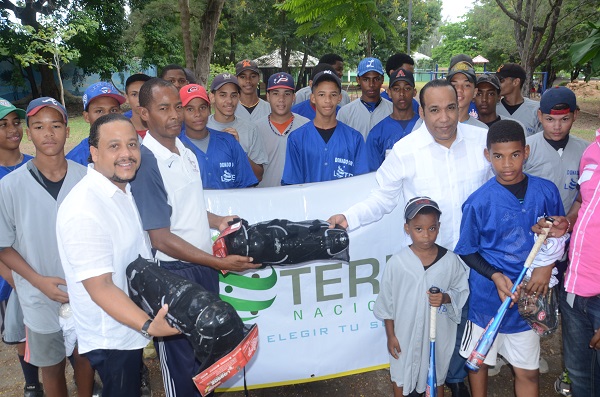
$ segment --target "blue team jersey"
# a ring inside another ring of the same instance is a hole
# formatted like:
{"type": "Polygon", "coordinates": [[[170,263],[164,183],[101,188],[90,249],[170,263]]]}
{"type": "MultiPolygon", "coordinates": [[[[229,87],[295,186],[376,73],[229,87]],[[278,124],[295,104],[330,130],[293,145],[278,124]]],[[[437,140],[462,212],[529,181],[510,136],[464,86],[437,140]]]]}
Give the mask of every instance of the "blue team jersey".
{"type": "MultiPolygon", "coordinates": [[[[33,158],[31,155],[23,154],[23,158],[21,162],[14,166],[10,167],[0,166],[0,180],[11,172],[22,166],[27,162],[33,158]]],[[[0,278],[0,302],[8,299],[11,292],[12,288],[8,282],[1,277],[0,278]]]]}
{"type": "MultiPolygon", "coordinates": [[[[461,224],[459,241],[454,251],[461,256],[478,252],[486,261],[514,282],[523,268],[524,263],[534,243],[534,235],[530,228],[537,223],[539,217],[546,215],[565,215],[557,187],[548,180],[529,175],[526,194],[522,204],[512,193],[493,178],[487,182],[467,199],[462,207],[463,214],[461,224]]],[[[469,278],[470,296],[469,319],[483,329],[496,313],[501,304],[494,282],[471,269],[469,278]]],[[[506,312],[499,332],[507,334],[521,332],[531,329],[519,314],[517,304],[506,312]]]]}
{"type": "Polygon", "coordinates": [[[210,137],[206,154],[200,149],[182,132],[179,137],[183,144],[195,154],[199,164],[203,186],[206,189],[217,189],[242,188],[257,185],[258,181],[252,170],[246,154],[240,145],[231,134],[209,129],[210,137]]]}
{"type": "MultiPolygon", "coordinates": [[[[309,99],[299,103],[293,106],[291,109],[292,112],[303,116],[307,118],[312,121],[316,116],[316,110],[312,106],[309,99]]],[[[340,106],[336,106],[336,116],[340,108],[340,106]]]]}
{"type": "Polygon", "coordinates": [[[296,184],[325,181],[350,177],[368,172],[368,166],[364,141],[361,134],[357,131],[343,123],[338,121],[335,130],[327,144],[323,139],[311,121],[289,134],[287,143],[286,158],[282,179],[282,185],[296,184]]]}
{"type": "Polygon", "coordinates": [[[89,142],[89,138],[84,138],[81,142],[67,153],[66,159],[71,160],[82,165],[86,166],[89,164],[88,159],[90,155],[89,142]]]}
{"type": "Polygon", "coordinates": [[[131,119],[132,115],[132,110],[129,110],[124,113],[122,114],[126,117],[130,119],[131,119]]]}
{"type": "Polygon", "coordinates": [[[404,129],[401,123],[389,116],[384,119],[372,128],[367,137],[366,143],[369,169],[371,171],[376,171],[381,165],[385,159],[386,152],[392,148],[396,142],[403,138],[411,132],[420,118],[417,112],[409,122],[404,129]]]}

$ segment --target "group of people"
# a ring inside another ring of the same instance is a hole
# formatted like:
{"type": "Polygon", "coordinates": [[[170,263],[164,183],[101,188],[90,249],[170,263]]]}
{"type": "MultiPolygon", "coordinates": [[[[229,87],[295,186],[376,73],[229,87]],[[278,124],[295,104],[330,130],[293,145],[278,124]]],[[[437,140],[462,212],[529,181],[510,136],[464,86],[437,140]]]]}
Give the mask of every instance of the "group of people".
{"type": "MultiPolygon", "coordinates": [[[[251,59],[238,62],[235,74],[216,75],[208,90],[192,82],[180,65],[169,65],[155,78],[138,73],[127,78],[124,97],[110,82],[95,83],[85,90],[82,115],[90,125],[90,136],[65,155],[65,143],[69,133],[67,110],[49,97],[33,99],[25,112],[0,99],[0,269],[4,322],[4,341],[16,344],[26,383],[24,396],[66,396],[65,359],[72,359],[79,396],[92,396],[94,372],[99,372],[105,397],[142,395],[142,348],[155,338],[167,397],[200,395],[191,380],[200,368],[188,341],[166,322],[167,305],[152,320],[128,298],[125,268],[140,255],[218,295],[218,270],[244,272],[259,267],[252,258],[232,255],[220,259],[211,255],[210,229],[223,230],[235,216],[222,216],[206,211],[203,189],[267,187],[333,180],[376,171],[377,188],[363,201],[328,220],[351,231],[378,220],[400,205],[406,209],[404,230],[413,242],[394,255],[387,264],[373,313],[385,323],[394,396],[425,392],[427,369],[428,306],[438,307],[437,379],[440,396],[446,383],[454,397],[470,395],[464,379],[468,376],[473,397],[487,394],[487,371],[500,355],[514,367],[516,396],[539,395],[540,337],[521,319],[516,306],[509,310],[490,354],[479,372],[466,372],[465,359],[504,298],[518,299],[510,289],[543,225],[538,219],[549,214],[556,219],[549,235],[555,238],[572,231],[571,256],[560,304],[568,325],[563,320],[564,357],[575,397],[592,395],[600,380],[591,370],[597,356],[590,350],[600,347],[597,310],[590,310],[599,292],[593,283],[599,258],[592,237],[600,221],[593,211],[598,202],[600,139],[591,145],[569,134],[578,113],[575,94],[566,87],[550,88],[537,103],[520,95],[526,72],[517,64],[502,65],[495,74],[476,75],[471,58],[463,54],[453,57],[446,78],[430,81],[416,94],[413,60],[405,54],[395,54],[384,65],[376,58],[364,58],[357,66],[361,97],[351,102],[342,86],[343,58],[327,53],[313,70],[308,87],[295,92],[294,76],[280,71],[266,79],[266,101],[257,96],[261,70],[251,59]],[[37,152],[33,158],[21,152],[22,120],[37,152]],[[67,343],[69,316],[71,311],[77,342],[67,343]],[[381,91],[385,75],[390,78],[387,92],[381,91]],[[132,110],[120,114],[125,101],[132,110]],[[430,287],[438,287],[440,293],[428,293],[430,287]],[[42,372],[43,390],[38,377],[38,367],[42,372]]],[[[545,295],[552,275],[553,262],[534,269],[522,294],[545,295]]]]}

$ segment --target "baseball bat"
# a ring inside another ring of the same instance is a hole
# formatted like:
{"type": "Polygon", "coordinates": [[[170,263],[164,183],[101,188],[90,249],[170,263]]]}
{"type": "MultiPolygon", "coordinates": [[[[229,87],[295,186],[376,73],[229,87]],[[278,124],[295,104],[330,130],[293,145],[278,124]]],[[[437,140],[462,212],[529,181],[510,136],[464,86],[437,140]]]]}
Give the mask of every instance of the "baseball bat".
{"type": "MultiPolygon", "coordinates": [[[[468,369],[472,371],[477,372],[483,363],[496,337],[501,323],[511,302],[511,297],[506,297],[495,316],[490,321],[484,330],[475,347],[466,362],[468,369]]],[[[511,294],[515,292],[518,285],[522,282],[527,270],[531,265],[535,257],[540,249],[546,238],[554,219],[546,216],[546,220],[548,227],[542,229],[542,233],[539,235],[526,260],[523,268],[512,287],[511,294]]]]}
{"type": "MultiPolygon", "coordinates": [[[[436,328],[436,318],[438,307],[430,306],[430,328],[429,337],[430,343],[429,366],[428,371],[426,393],[426,397],[437,397],[437,378],[436,373],[435,350],[436,328]]],[[[436,294],[440,292],[440,289],[436,287],[431,287],[428,291],[432,294],[436,294]]]]}

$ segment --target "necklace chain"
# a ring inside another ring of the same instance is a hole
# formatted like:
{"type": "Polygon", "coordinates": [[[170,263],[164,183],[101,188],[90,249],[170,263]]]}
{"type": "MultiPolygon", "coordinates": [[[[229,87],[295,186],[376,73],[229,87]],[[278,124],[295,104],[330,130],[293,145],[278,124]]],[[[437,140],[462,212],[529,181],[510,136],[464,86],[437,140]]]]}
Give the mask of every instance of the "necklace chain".
{"type": "Polygon", "coordinates": [[[11,166],[2,164],[0,164],[0,166],[10,172],[14,171],[22,162],[24,158],[23,153],[21,153],[17,163],[11,166]]]}
{"type": "Polygon", "coordinates": [[[269,125],[271,129],[276,135],[283,136],[287,135],[291,130],[293,125],[295,115],[292,115],[292,119],[289,125],[283,133],[279,133],[281,132],[275,130],[273,127],[271,120],[271,116],[269,113],[268,118],[269,125]]]}
{"type": "Polygon", "coordinates": [[[260,98],[252,105],[248,106],[243,103],[240,100],[240,104],[241,102],[243,106],[247,108],[251,108],[255,107],[259,104],[260,100],[260,98]]]}

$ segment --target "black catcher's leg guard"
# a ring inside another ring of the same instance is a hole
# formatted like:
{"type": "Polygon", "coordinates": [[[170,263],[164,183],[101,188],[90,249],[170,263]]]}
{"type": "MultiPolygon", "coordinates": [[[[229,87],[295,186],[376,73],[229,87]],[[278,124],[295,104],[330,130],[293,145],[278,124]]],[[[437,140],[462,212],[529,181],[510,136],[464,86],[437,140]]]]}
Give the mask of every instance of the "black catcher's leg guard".
{"type": "Polygon", "coordinates": [[[219,299],[218,295],[208,292],[201,286],[172,273],[160,267],[152,261],[139,257],[127,267],[130,298],[153,318],[164,304],[168,304],[168,310],[167,321],[185,335],[193,346],[195,357],[201,364],[201,372],[236,347],[243,339],[248,331],[235,310],[230,304],[219,299]]]}
{"type": "Polygon", "coordinates": [[[214,245],[213,250],[216,256],[225,256],[229,254],[234,254],[253,257],[255,263],[261,263],[265,265],[275,265],[294,264],[316,260],[329,260],[334,259],[349,262],[349,239],[346,230],[340,227],[329,229],[329,223],[320,220],[295,222],[285,220],[275,219],[271,221],[262,222],[248,226],[247,220],[240,220],[241,224],[234,224],[224,231],[214,245]]]}

